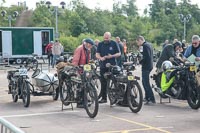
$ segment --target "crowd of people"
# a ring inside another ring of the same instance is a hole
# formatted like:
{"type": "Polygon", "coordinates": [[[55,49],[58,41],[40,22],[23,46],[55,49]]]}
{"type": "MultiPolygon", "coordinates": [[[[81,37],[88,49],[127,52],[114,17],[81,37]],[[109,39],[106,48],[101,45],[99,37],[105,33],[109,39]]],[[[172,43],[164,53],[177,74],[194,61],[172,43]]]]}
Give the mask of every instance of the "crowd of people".
{"type": "MultiPolygon", "coordinates": [[[[112,37],[110,32],[105,32],[103,36],[103,41],[96,39],[94,42],[91,38],[87,38],[83,40],[80,46],[78,46],[74,52],[72,63],[75,66],[87,64],[91,60],[98,60],[100,65],[101,97],[99,103],[107,103],[107,95],[106,88],[107,82],[104,77],[104,73],[108,72],[108,68],[106,68],[106,63],[110,63],[112,65],[117,65],[122,67],[123,62],[127,62],[127,46],[125,38],[121,41],[120,37],[115,37],[115,41],[111,39],[112,37]]],[[[165,41],[162,47],[162,51],[158,60],[156,64],[156,72],[162,72],[162,63],[168,60],[177,59],[183,62],[192,54],[196,56],[195,60],[200,62],[200,44],[199,46],[200,39],[198,35],[192,35],[192,44],[187,46],[185,39],[181,42],[176,39],[174,39],[172,43],[168,40],[165,41]]],[[[155,98],[150,84],[150,74],[153,69],[153,48],[151,44],[145,40],[144,36],[137,36],[136,41],[138,46],[141,51],[142,57],[140,61],[141,66],[142,78],[142,83],[144,90],[145,94],[144,100],[145,104],[150,104],[148,103],[156,104],[155,98]]],[[[48,56],[50,66],[54,67],[55,63],[55,59],[61,55],[63,51],[63,46],[56,39],[55,43],[51,41],[46,47],[45,51],[48,56]]],[[[79,102],[80,106],[83,104],[79,102]]]]}

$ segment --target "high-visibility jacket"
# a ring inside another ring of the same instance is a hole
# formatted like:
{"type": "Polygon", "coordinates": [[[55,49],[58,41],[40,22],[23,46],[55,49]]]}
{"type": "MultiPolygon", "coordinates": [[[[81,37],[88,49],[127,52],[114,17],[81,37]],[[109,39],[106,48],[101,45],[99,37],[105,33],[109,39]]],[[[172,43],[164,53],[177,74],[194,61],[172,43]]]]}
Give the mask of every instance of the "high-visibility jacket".
{"type": "Polygon", "coordinates": [[[171,77],[170,80],[167,80],[167,73],[169,73],[173,71],[174,70],[167,70],[167,71],[162,73],[161,82],[161,88],[162,92],[164,92],[169,89],[170,85],[171,86],[175,79],[175,76],[171,77]]]}

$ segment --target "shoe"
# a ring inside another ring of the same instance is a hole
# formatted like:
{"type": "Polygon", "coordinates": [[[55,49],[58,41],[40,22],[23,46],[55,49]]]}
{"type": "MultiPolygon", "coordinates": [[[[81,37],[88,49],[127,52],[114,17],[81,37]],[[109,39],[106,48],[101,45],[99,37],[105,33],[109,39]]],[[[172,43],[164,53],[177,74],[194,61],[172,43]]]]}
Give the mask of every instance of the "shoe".
{"type": "Polygon", "coordinates": [[[149,101],[145,98],[143,100],[143,102],[147,103],[145,102],[149,101]]]}
{"type": "Polygon", "coordinates": [[[101,103],[107,103],[107,100],[103,99],[102,99],[98,102],[101,103]]]}
{"type": "Polygon", "coordinates": [[[80,103],[77,103],[77,108],[84,108],[84,104],[80,103]]]}
{"type": "Polygon", "coordinates": [[[149,100],[145,102],[144,105],[155,105],[156,103],[156,101],[154,100],[149,100]]]}

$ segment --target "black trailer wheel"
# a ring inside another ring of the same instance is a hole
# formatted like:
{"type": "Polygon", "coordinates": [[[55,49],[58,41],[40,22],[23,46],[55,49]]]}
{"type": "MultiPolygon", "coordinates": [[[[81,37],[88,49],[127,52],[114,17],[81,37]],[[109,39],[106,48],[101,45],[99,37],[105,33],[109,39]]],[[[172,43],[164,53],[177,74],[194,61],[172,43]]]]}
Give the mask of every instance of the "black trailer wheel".
{"type": "Polygon", "coordinates": [[[196,86],[198,85],[194,83],[189,83],[188,86],[188,88],[187,101],[189,105],[192,109],[198,109],[200,106],[200,87],[198,86],[196,86]]]}
{"type": "Polygon", "coordinates": [[[55,90],[54,88],[54,91],[52,95],[53,99],[54,100],[58,100],[59,94],[59,88],[58,86],[55,90]]]}
{"type": "Polygon", "coordinates": [[[23,84],[21,93],[22,97],[22,102],[23,100],[24,107],[29,107],[30,101],[30,87],[29,83],[24,80],[23,79],[23,84]]]}
{"type": "Polygon", "coordinates": [[[21,58],[18,58],[15,60],[16,64],[22,64],[23,62],[21,58]]]}
{"type": "Polygon", "coordinates": [[[62,103],[66,106],[67,106],[71,103],[67,101],[71,100],[70,99],[70,93],[71,95],[70,91],[71,93],[70,88],[72,87],[65,82],[61,82],[63,83],[60,83],[59,87],[60,95],[60,99],[62,103]]]}
{"type": "Polygon", "coordinates": [[[84,101],[85,109],[89,117],[92,118],[96,117],[96,116],[98,113],[99,106],[97,92],[95,88],[92,84],[88,84],[86,89],[84,91],[84,101]]]}
{"type": "Polygon", "coordinates": [[[130,88],[128,85],[127,98],[128,104],[131,111],[135,113],[139,112],[141,110],[143,102],[143,96],[141,88],[138,82],[134,82],[134,83],[132,82],[130,86],[130,88]]]}

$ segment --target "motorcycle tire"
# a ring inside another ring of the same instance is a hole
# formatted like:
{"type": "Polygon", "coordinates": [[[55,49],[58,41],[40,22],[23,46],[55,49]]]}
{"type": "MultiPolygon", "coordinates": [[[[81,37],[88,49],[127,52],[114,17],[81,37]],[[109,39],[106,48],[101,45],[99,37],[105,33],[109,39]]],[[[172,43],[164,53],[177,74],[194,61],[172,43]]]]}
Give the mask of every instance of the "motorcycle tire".
{"type": "Polygon", "coordinates": [[[95,88],[92,84],[88,84],[87,87],[88,88],[84,90],[84,103],[85,109],[89,117],[92,118],[96,117],[96,116],[98,113],[99,106],[97,92],[95,88]]]}
{"type": "Polygon", "coordinates": [[[198,109],[200,106],[200,86],[196,86],[198,85],[194,83],[190,83],[189,82],[188,87],[187,101],[189,105],[192,109],[198,109]]]}
{"type": "Polygon", "coordinates": [[[58,100],[59,94],[59,88],[58,86],[55,90],[54,88],[54,91],[52,95],[53,99],[54,100],[56,100],[54,101],[58,100]]]}
{"type": "Polygon", "coordinates": [[[22,99],[24,106],[25,107],[29,107],[30,103],[30,87],[29,83],[24,80],[23,83],[21,94],[22,95],[22,99]]]}
{"type": "Polygon", "coordinates": [[[134,83],[132,82],[130,87],[128,87],[127,96],[127,100],[130,110],[134,113],[136,113],[140,111],[142,107],[143,103],[143,96],[141,87],[138,82],[134,82],[134,83]],[[138,99],[138,101],[135,100],[138,99]]]}
{"type": "Polygon", "coordinates": [[[117,103],[117,99],[115,98],[116,94],[114,93],[113,88],[116,88],[112,80],[111,79],[110,87],[109,85],[108,92],[108,97],[110,102],[110,106],[111,106],[117,103]]]}
{"type": "Polygon", "coordinates": [[[62,82],[59,86],[60,95],[60,99],[63,105],[67,106],[71,103],[69,102],[68,102],[70,98],[70,89],[71,85],[70,87],[66,82],[62,82]]]}

